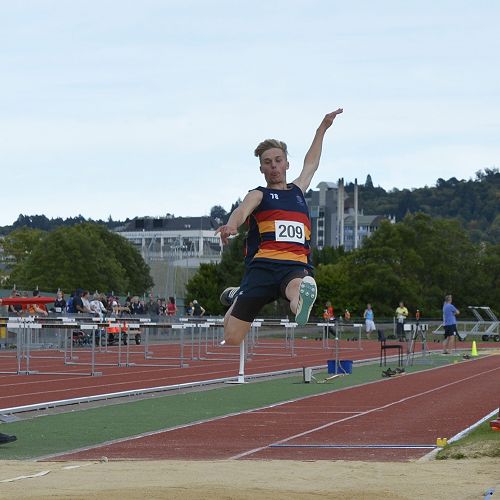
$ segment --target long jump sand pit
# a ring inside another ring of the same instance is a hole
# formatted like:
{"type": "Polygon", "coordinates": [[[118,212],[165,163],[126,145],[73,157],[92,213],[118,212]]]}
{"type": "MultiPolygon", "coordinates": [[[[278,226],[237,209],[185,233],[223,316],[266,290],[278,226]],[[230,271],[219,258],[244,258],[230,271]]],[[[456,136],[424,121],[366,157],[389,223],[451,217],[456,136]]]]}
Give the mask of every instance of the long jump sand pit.
{"type": "Polygon", "coordinates": [[[347,499],[420,499],[424,498],[461,499],[483,499],[484,492],[490,488],[500,489],[500,472],[498,459],[483,458],[472,460],[458,460],[403,462],[291,461],[258,461],[254,460],[226,461],[140,461],[52,462],[0,461],[0,498],[19,499],[32,498],[127,499],[238,500],[262,499],[271,500],[347,499]],[[7,482],[3,480],[46,472],[46,475],[7,482]]]}

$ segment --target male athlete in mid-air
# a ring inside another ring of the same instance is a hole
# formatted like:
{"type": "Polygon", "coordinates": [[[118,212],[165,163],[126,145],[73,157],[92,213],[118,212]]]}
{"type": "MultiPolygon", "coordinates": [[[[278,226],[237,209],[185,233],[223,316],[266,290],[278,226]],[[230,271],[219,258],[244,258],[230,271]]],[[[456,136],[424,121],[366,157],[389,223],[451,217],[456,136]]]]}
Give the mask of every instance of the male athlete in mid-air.
{"type": "Polygon", "coordinates": [[[324,117],[316,132],[312,143],[305,157],[301,174],[291,183],[287,183],[286,175],[289,165],[287,158],[287,147],[284,142],[272,139],[265,140],[256,147],[255,155],[260,161],[260,170],[264,175],[267,185],[250,190],[241,203],[232,213],[227,223],[216,230],[216,234],[220,234],[223,244],[227,243],[229,237],[237,234],[239,228],[247,219],[249,225],[246,244],[245,273],[239,288],[227,288],[221,296],[221,302],[231,306],[224,317],[224,342],[229,345],[239,345],[250,329],[251,324],[262,307],[282,296],[288,300],[296,322],[300,325],[306,325],[317,294],[317,288],[312,273],[313,269],[310,257],[311,224],[304,195],[319,165],[325,132],[332,125],[333,121],[343,110],[339,108],[324,117]]]}

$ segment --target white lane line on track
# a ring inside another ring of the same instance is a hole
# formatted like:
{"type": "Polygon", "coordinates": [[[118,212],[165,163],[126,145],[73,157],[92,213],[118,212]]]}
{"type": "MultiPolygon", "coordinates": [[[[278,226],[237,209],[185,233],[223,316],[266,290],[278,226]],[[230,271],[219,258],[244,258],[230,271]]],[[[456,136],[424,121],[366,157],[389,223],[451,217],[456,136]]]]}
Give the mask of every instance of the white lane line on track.
{"type": "Polygon", "coordinates": [[[492,372],[499,371],[500,367],[496,367],[471,376],[466,377],[462,379],[451,382],[423,392],[402,398],[398,400],[366,411],[324,424],[315,428],[296,434],[270,444],[240,453],[228,458],[234,460],[240,459],[259,452],[273,446],[285,443],[327,428],[337,424],[341,423],[363,416],[370,414],[374,412],[384,410],[391,407],[419,397],[450,387],[492,372]]]}
{"type": "MultiPolygon", "coordinates": [[[[138,434],[134,436],[128,436],[107,441],[94,445],[87,446],[75,449],[37,457],[32,460],[39,461],[50,460],[62,456],[84,452],[109,446],[152,436],[184,429],[233,417],[259,412],[289,404],[324,396],[336,392],[340,392],[338,388],[332,387],[331,390],[275,403],[258,408],[254,408],[247,410],[234,412],[229,414],[205,419],[187,423],[176,426],[138,434]]],[[[367,383],[354,385],[340,389],[342,391],[353,389],[368,385],[375,384],[384,383],[390,380],[401,380],[388,378],[375,380],[367,383]]],[[[448,368],[453,365],[444,365],[431,368],[428,370],[410,373],[406,377],[410,377],[431,371],[448,368]]],[[[346,412],[354,417],[374,411],[378,411],[378,407],[353,415],[353,412],[346,412]]],[[[489,370],[486,372],[481,372],[475,376],[478,376],[493,370],[489,370]]],[[[499,369],[495,368],[493,371],[499,369]]]]}

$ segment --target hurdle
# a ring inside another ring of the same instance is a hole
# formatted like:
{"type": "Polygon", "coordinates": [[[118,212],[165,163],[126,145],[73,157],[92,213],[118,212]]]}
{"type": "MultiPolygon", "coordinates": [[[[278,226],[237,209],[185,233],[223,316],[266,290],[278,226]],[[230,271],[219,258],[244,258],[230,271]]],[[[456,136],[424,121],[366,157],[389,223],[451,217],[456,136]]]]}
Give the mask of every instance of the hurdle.
{"type": "MultiPolygon", "coordinates": [[[[93,356],[90,365],[91,369],[90,372],[75,372],[47,371],[32,368],[32,361],[43,358],[37,358],[32,356],[32,352],[39,344],[40,332],[43,327],[42,323],[36,322],[34,317],[9,318],[7,325],[7,329],[13,330],[16,335],[16,350],[17,370],[14,372],[0,372],[4,374],[31,375],[59,375],[82,376],[99,376],[103,373],[95,371],[95,359],[93,356]]],[[[93,337],[94,350],[95,352],[95,338],[93,337]]],[[[51,355],[51,358],[59,358],[51,355]]],[[[48,356],[43,357],[48,359],[48,356]]]]}
{"type": "MultiPolygon", "coordinates": [[[[334,326],[335,330],[335,336],[333,340],[335,341],[335,348],[341,350],[363,350],[361,337],[362,335],[362,329],[363,325],[359,323],[352,324],[353,329],[357,329],[357,347],[342,347],[338,346],[338,341],[342,340],[342,336],[344,332],[344,326],[351,326],[351,325],[340,324],[336,322],[332,324],[332,322],[325,322],[321,323],[318,323],[315,325],[322,328],[322,347],[317,349],[330,350],[330,345],[328,335],[328,329],[334,326]]],[[[312,349],[309,346],[308,349],[312,349]]]]}
{"type": "MultiPolygon", "coordinates": [[[[223,325],[221,321],[213,321],[211,320],[202,325],[198,325],[199,330],[198,355],[198,360],[219,361],[224,361],[236,359],[239,359],[239,351],[235,351],[234,346],[221,345],[221,341],[223,338],[223,325]]],[[[246,357],[249,358],[248,348],[245,352],[246,357]]],[[[251,341],[247,340],[247,345],[251,341]]]]}
{"type": "Polygon", "coordinates": [[[239,346],[239,367],[238,376],[236,380],[229,380],[225,382],[228,384],[246,384],[245,377],[245,370],[246,348],[246,343],[244,339],[239,346]]]}
{"type": "Polygon", "coordinates": [[[249,341],[248,352],[253,356],[286,357],[296,357],[295,348],[295,329],[298,325],[294,322],[291,322],[287,319],[281,319],[279,323],[276,321],[270,321],[264,326],[276,326],[285,328],[284,344],[278,344],[275,342],[267,342],[260,339],[260,329],[264,323],[263,320],[254,322],[255,326],[252,327],[247,337],[249,341]],[[278,350],[285,351],[280,353],[272,352],[257,352],[261,347],[270,350],[278,350]]]}
{"type": "Polygon", "coordinates": [[[496,341],[500,341],[499,330],[500,321],[489,306],[467,306],[471,311],[477,320],[476,324],[474,325],[469,333],[475,335],[473,334],[481,335],[483,341],[487,341],[491,338],[496,341]],[[481,312],[486,315],[489,319],[485,319],[481,313],[481,312]]]}
{"type": "Polygon", "coordinates": [[[413,366],[414,362],[422,364],[433,364],[432,355],[431,351],[427,348],[427,333],[429,329],[429,325],[426,323],[415,322],[410,324],[411,330],[411,337],[408,345],[405,366],[413,366]],[[419,360],[415,362],[415,347],[419,337],[421,341],[421,356],[419,360]]]}
{"type": "Polygon", "coordinates": [[[165,328],[170,328],[175,336],[178,332],[179,338],[179,356],[159,356],[155,355],[151,347],[150,340],[149,327],[154,326],[159,326],[161,324],[150,323],[145,329],[144,356],[144,360],[178,360],[178,364],[163,364],[159,363],[155,364],[150,363],[138,364],[136,362],[136,366],[177,367],[184,368],[190,366],[184,361],[186,360],[185,351],[185,330],[190,326],[184,323],[176,324],[172,323],[162,324],[165,328]]]}

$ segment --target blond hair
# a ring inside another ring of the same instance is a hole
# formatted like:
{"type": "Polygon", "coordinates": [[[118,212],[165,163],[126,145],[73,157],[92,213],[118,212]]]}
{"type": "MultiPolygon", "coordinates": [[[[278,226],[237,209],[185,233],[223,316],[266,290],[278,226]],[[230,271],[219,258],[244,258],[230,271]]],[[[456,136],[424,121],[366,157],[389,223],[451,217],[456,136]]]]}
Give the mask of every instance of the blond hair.
{"type": "Polygon", "coordinates": [[[267,139],[261,143],[255,148],[254,155],[260,159],[263,153],[268,150],[273,148],[277,148],[282,150],[287,158],[287,154],[288,156],[287,146],[285,142],[274,139],[267,139]]]}

